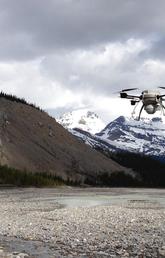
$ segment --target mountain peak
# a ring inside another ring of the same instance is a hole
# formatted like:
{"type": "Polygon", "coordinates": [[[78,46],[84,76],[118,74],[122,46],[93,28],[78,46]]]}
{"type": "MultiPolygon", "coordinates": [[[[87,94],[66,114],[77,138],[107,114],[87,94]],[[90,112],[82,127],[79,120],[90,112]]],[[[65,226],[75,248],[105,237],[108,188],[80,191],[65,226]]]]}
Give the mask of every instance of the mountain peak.
{"type": "Polygon", "coordinates": [[[74,110],[74,111],[63,114],[57,121],[58,122],[63,126],[68,129],[78,128],[91,133],[94,134],[97,132],[98,132],[104,128],[105,126],[104,122],[101,120],[97,114],[93,112],[86,109],[81,109],[77,110],[74,110]]]}
{"type": "Polygon", "coordinates": [[[164,155],[165,139],[165,123],[163,122],[163,118],[157,117],[150,119],[146,118],[139,121],[129,118],[121,116],[116,119],[107,125],[100,133],[96,134],[96,136],[105,141],[109,144],[113,145],[116,149],[142,153],[150,155],[164,155]]]}
{"type": "Polygon", "coordinates": [[[122,116],[119,116],[119,117],[114,120],[114,121],[118,123],[122,123],[126,122],[127,118],[126,120],[126,117],[122,116]]]}

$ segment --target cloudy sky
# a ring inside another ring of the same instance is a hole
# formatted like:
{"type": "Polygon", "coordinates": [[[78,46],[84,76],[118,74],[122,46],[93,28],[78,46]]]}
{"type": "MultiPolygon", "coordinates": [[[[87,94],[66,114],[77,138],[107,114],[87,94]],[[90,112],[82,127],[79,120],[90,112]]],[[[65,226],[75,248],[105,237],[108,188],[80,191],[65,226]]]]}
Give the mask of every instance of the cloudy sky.
{"type": "Polygon", "coordinates": [[[165,85],[165,0],[159,0],[46,0],[0,0],[0,89],[5,92],[14,94],[38,105],[45,109],[53,109],[55,115],[65,111],[83,108],[97,111],[106,121],[123,114],[130,114],[132,108],[127,100],[117,99],[113,93],[123,88],[137,87],[141,90],[165,85]]]}

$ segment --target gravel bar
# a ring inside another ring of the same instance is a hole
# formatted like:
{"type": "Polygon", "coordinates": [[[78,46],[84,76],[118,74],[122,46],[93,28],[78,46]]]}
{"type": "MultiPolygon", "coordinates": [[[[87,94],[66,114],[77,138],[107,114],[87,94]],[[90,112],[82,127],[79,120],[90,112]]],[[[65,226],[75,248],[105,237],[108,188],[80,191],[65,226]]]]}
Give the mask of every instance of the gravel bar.
{"type": "Polygon", "coordinates": [[[32,188],[26,189],[5,189],[0,189],[0,205],[1,209],[0,216],[0,246],[0,257],[15,257],[19,258],[26,257],[77,257],[88,258],[99,257],[136,257],[140,258],[149,257],[165,257],[165,190],[153,189],[80,189],[76,188],[46,189],[36,189],[32,188]],[[65,206],[59,201],[66,197],[73,198],[83,198],[106,199],[110,203],[96,205],[75,207],[65,206]],[[18,250],[14,250],[16,245],[18,250]]]}

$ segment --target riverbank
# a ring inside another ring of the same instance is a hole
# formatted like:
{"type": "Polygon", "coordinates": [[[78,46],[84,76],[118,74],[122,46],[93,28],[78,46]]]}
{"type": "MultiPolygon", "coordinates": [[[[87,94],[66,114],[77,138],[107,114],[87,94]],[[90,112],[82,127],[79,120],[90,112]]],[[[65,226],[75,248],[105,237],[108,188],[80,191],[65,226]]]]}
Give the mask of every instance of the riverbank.
{"type": "MultiPolygon", "coordinates": [[[[89,189],[71,188],[47,189],[18,189],[0,189],[0,205],[1,209],[0,216],[0,227],[1,243],[3,243],[3,238],[10,241],[10,238],[20,240],[20,247],[17,243],[17,252],[24,252],[33,257],[34,251],[39,246],[45,246],[45,251],[47,247],[47,257],[131,257],[164,257],[165,253],[165,190],[153,189],[99,189],[93,188],[89,189]],[[80,205],[74,205],[66,200],[73,200],[73,204],[75,199],[80,205]],[[88,200],[94,200],[88,205],[88,200]],[[31,249],[27,247],[30,242],[31,249]],[[32,248],[33,243],[37,247],[32,248]],[[83,205],[81,205],[82,198],[83,200],[83,205]],[[25,240],[22,244],[21,240],[25,240]],[[84,200],[87,200],[85,205],[84,200]],[[96,200],[101,202],[96,203],[96,200]]],[[[37,252],[34,257],[42,257],[41,253],[37,252]]],[[[9,247],[12,252],[12,245],[9,247]]]]}

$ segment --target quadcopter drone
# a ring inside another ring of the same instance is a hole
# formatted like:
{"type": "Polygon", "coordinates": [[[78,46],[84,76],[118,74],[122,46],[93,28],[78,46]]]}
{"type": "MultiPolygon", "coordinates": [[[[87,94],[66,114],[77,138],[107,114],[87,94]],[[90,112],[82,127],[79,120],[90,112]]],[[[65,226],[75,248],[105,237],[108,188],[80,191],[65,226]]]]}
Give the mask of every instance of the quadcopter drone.
{"type": "MultiPolygon", "coordinates": [[[[123,98],[130,99],[131,101],[131,105],[135,105],[135,107],[132,113],[132,117],[135,112],[135,110],[137,106],[140,102],[142,102],[142,106],[139,113],[137,120],[140,120],[141,114],[143,109],[149,114],[153,114],[158,111],[162,111],[163,115],[165,115],[164,109],[165,111],[165,106],[163,105],[163,101],[165,101],[165,94],[161,95],[159,91],[157,90],[143,90],[140,96],[130,95],[125,92],[136,90],[139,88],[131,88],[127,89],[124,89],[119,92],[120,93],[120,97],[123,98]]],[[[165,87],[159,87],[157,88],[165,89],[165,87]]]]}

